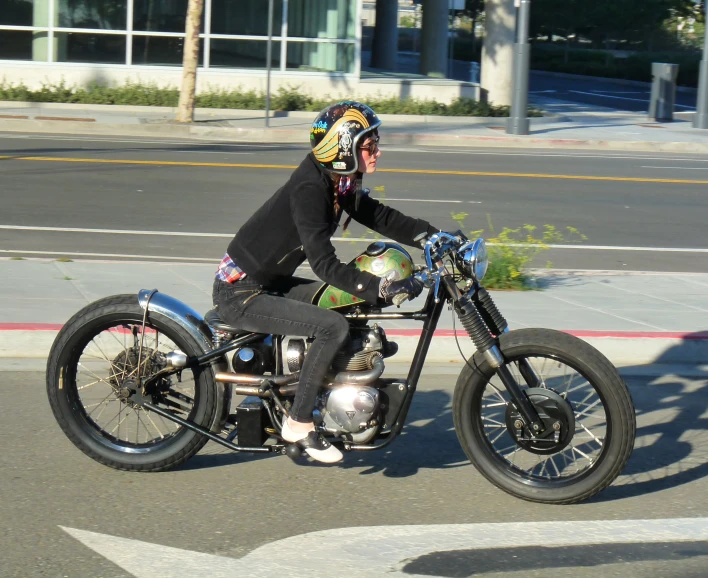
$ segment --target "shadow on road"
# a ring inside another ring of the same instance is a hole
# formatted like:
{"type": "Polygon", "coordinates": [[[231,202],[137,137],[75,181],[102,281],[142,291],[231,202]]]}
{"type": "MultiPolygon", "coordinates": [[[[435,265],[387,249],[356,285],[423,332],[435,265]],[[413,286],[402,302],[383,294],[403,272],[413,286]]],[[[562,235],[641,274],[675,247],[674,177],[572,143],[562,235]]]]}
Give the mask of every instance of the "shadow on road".
{"type": "MultiPolygon", "coordinates": [[[[596,497],[594,501],[606,501],[638,496],[680,486],[708,476],[708,371],[704,370],[700,376],[684,377],[670,372],[635,386],[629,381],[637,412],[637,439],[633,453],[623,473],[616,483],[596,497]]],[[[691,348],[694,339],[705,338],[705,331],[687,335],[681,344],[664,353],[655,363],[660,364],[684,354],[681,350],[691,348]]],[[[627,374],[631,373],[632,368],[628,368],[627,374]]]]}
{"type": "MultiPolygon", "coordinates": [[[[636,446],[628,464],[616,483],[593,499],[593,501],[608,501],[638,496],[677,487],[705,477],[708,471],[708,371],[698,376],[685,377],[668,372],[658,377],[627,377],[635,403],[638,423],[636,446]]],[[[360,470],[359,475],[381,474],[393,478],[402,478],[416,475],[422,469],[447,469],[470,465],[458,442],[451,415],[451,395],[446,390],[417,391],[403,434],[384,450],[361,453],[348,453],[339,468],[360,470]]],[[[220,448],[213,454],[203,453],[189,461],[182,469],[195,469],[225,466],[267,457],[231,453],[220,448]]],[[[660,365],[665,359],[675,359],[676,351],[669,351],[655,362],[660,365]]],[[[689,335],[680,347],[689,347],[692,340],[689,335]]],[[[633,369],[646,371],[645,367],[630,368],[625,374],[630,376],[633,369]]],[[[302,461],[307,467],[329,467],[302,461]]],[[[704,337],[706,333],[696,333],[695,337],[704,337]]]]}

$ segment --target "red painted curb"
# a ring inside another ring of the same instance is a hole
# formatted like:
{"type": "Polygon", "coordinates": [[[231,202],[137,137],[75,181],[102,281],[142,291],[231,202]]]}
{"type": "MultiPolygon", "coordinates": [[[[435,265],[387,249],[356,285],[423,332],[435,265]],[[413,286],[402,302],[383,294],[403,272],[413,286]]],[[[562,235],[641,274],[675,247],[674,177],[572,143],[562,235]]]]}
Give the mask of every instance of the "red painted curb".
{"type": "MultiPolygon", "coordinates": [[[[692,332],[653,332],[617,331],[569,330],[562,331],[581,338],[655,339],[707,340],[708,340],[708,331],[692,332]]],[[[58,331],[62,328],[63,324],[31,323],[0,323],[0,331],[58,331]]],[[[394,337],[419,337],[422,330],[412,329],[391,329],[386,331],[387,336],[394,337]]],[[[435,331],[435,337],[455,337],[455,331],[448,329],[435,331]]],[[[464,336],[464,329],[457,329],[457,336],[464,336]]]]}

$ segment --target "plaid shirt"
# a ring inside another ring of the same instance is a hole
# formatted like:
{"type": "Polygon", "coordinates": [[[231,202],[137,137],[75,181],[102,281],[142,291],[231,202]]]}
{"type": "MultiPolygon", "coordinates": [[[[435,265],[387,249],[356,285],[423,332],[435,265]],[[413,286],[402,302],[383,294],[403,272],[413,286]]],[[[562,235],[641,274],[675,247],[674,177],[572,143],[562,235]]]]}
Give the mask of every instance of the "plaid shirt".
{"type": "Polygon", "coordinates": [[[234,283],[239,280],[246,277],[246,275],[233,261],[226,252],[216,272],[216,278],[229,283],[234,283]]]}

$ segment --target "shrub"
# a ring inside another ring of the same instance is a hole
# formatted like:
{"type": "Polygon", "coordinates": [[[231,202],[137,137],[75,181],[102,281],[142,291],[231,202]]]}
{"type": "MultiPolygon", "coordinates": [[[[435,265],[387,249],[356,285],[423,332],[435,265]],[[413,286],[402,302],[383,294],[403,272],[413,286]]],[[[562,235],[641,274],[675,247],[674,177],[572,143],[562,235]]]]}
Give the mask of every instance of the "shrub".
{"type": "MultiPolygon", "coordinates": [[[[490,289],[515,290],[529,290],[537,288],[527,269],[539,254],[549,249],[549,245],[585,241],[586,237],[574,227],[566,227],[567,237],[553,226],[548,224],[544,225],[540,238],[534,236],[537,227],[529,224],[516,228],[504,227],[497,235],[488,214],[488,235],[484,236],[484,230],[473,231],[469,234],[471,238],[483,236],[488,245],[489,266],[483,282],[484,286],[490,289]]],[[[464,223],[465,212],[451,216],[459,223],[464,223]]],[[[552,267],[550,260],[545,266],[552,267]]]]}
{"type": "MultiPolygon", "coordinates": [[[[160,87],[154,84],[143,85],[129,82],[121,86],[113,87],[92,84],[85,88],[68,87],[63,81],[55,85],[45,84],[38,90],[31,90],[22,84],[12,86],[4,78],[0,84],[0,100],[64,103],[158,106],[177,107],[180,90],[170,87],[160,87]]],[[[480,102],[467,98],[460,98],[447,105],[431,100],[419,100],[412,98],[381,97],[366,100],[379,114],[503,117],[509,116],[509,107],[480,102]]],[[[265,94],[254,90],[227,90],[210,87],[207,91],[196,94],[196,106],[206,108],[261,110],[265,109],[265,94]]],[[[318,112],[331,103],[333,99],[316,99],[298,91],[297,87],[280,88],[271,98],[272,110],[318,112]]],[[[540,111],[529,108],[529,116],[543,116],[540,111]]]]}

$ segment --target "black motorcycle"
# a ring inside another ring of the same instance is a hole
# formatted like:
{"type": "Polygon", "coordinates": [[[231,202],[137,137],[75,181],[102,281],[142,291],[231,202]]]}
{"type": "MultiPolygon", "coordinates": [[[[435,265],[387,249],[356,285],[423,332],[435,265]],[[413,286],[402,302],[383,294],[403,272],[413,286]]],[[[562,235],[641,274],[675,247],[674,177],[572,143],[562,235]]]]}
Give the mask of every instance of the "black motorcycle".
{"type": "MultiPolygon", "coordinates": [[[[338,309],[351,322],[350,342],[338,355],[319,394],[314,415],[317,429],[345,451],[368,451],[386,448],[402,431],[438,320],[447,302],[451,304],[477,352],[466,361],[457,380],[452,403],[455,430],[463,450],[478,470],[493,484],[519,498],[549,504],[570,504],[589,498],[611,484],[624,468],[632,450],[636,431],[635,412],[628,388],[610,361],[589,344],[566,333],[545,329],[508,330],[508,324],[481,283],[487,268],[487,252],[483,239],[468,240],[461,232],[420,238],[426,264],[414,268],[409,253],[394,243],[375,242],[351,264],[376,272],[418,276],[428,289],[426,304],[419,312],[384,312],[385,303],[372,305],[323,284],[313,296],[313,303],[338,309]],[[395,355],[397,347],[374,321],[419,320],[424,326],[406,379],[384,378],[385,358],[395,355]]],[[[47,385],[51,409],[64,432],[79,449],[98,462],[122,470],[153,472],[174,468],[194,456],[210,439],[236,452],[283,453],[297,459],[300,449],[280,438],[281,425],[293,401],[303,360],[307,354],[308,340],[244,332],[223,322],[214,309],[203,317],[180,301],[156,291],[143,290],[137,295],[117,295],[98,300],[75,314],[57,335],[48,360],[47,385]],[[232,395],[244,396],[232,413],[232,395]]]]}

